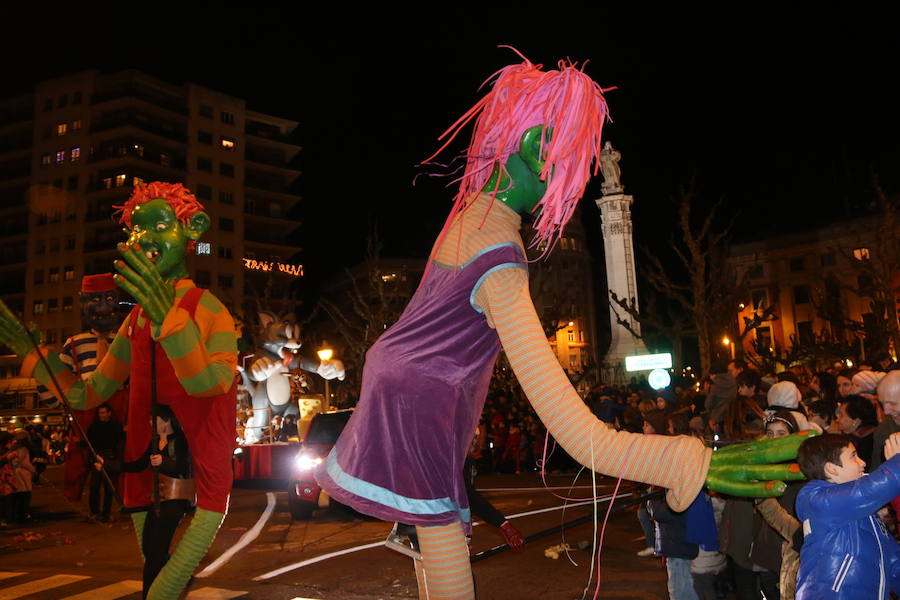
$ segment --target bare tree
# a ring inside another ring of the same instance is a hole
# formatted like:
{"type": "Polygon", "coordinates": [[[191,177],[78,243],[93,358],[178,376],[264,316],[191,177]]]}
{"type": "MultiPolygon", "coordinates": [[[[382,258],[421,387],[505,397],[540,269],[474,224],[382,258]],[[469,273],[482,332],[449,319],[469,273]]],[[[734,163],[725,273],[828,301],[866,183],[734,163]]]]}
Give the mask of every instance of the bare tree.
{"type": "Polygon", "coordinates": [[[387,269],[380,255],[382,246],[376,232],[369,237],[367,255],[361,276],[347,270],[347,290],[340,295],[347,300],[339,303],[332,298],[321,297],[317,306],[331,318],[331,325],[343,344],[341,357],[345,364],[347,373],[347,386],[358,391],[361,384],[363,366],[366,352],[385,330],[398,320],[414,291],[417,278],[406,267],[387,269]]]}
{"type": "Polygon", "coordinates": [[[707,372],[715,356],[726,352],[715,341],[725,332],[738,343],[763,322],[765,316],[773,314],[774,309],[769,309],[759,317],[745,319],[743,330],[739,330],[735,316],[740,303],[745,301],[748,294],[748,279],[746,274],[740,277],[726,259],[726,243],[732,223],[720,228],[716,226],[720,203],[712,207],[698,223],[694,213],[697,197],[695,179],[687,187],[681,189],[678,196],[677,229],[669,244],[682,271],[681,278],[673,275],[670,269],[665,267],[658,256],[645,250],[647,261],[643,273],[645,280],[658,295],[665,299],[666,306],[661,310],[659,303],[650,302],[637,313],[633,299],[612,298],[613,308],[617,307],[642,323],[659,331],[671,339],[675,348],[685,336],[693,334],[697,337],[702,371],[707,372]]]}

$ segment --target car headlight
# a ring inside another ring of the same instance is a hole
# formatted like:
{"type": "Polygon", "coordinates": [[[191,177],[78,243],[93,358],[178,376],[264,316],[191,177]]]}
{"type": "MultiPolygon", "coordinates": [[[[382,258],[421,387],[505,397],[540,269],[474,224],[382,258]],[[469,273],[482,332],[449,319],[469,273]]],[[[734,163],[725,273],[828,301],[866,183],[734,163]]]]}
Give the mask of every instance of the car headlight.
{"type": "Polygon", "coordinates": [[[307,455],[299,455],[295,460],[295,466],[300,470],[311,470],[316,466],[322,463],[323,459],[320,457],[314,457],[307,455]]]}

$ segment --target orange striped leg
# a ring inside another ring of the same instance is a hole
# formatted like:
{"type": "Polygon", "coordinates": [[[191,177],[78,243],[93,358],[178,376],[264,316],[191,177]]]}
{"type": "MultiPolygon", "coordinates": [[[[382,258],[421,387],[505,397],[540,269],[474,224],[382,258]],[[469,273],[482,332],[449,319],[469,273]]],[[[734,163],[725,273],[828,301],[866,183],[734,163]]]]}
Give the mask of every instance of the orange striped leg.
{"type": "Polygon", "coordinates": [[[416,527],[425,574],[428,600],[474,600],[474,587],[469,559],[469,553],[461,522],[458,521],[446,526],[424,527],[420,526],[416,527]]]}

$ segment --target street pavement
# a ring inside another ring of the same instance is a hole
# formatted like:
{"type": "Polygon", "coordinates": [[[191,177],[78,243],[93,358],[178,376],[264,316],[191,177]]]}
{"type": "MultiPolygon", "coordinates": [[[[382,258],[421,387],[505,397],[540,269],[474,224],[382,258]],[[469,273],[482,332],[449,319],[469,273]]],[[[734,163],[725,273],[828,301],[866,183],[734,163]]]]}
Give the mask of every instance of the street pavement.
{"type": "MultiPolygon", "coordinates": [[[[287,509],[286,493],[279,487],[234,490],[229,513],[186,598],[194,600],[227,600],[233,598],[268,600],[386,600],[418,598],[412,559],[381,545],[392,525],[340,510],[319,510],[310,521],[293,521],[287,509]]],[[[130,521],[125,516],[110,524],[88,524],[84,504],[70,504],[60,494],[62,467],[51,467],[45,475],[48,483],[35,488],[33,506],[36,522],[0,531],[0,600],[94,600],[139,599],[141,559],[130,521]]],[[[598,565],[592,564],[590,548],[595,528],[590,522],[529,543],[522,552],[504,552],[473,564],[478,600],[593,598],[598,565]],[[545,556],[546,549],[567,542],[574,550],[555,559],[545,556]]],[[[580,498],[591,497],[590,480],[583,475],[576,488],[569,491],[574,475],[547,476],[547,490],[537,474],[480,476],[476,485],[506,516],[548,510],[511,519],[526,536],[592,513],[589,506],[561,508],[566,503],[554,494],[580,498]]],[[[658,559],[638,559],[634,553],[643,547],[639,525],[632,509],[612,514],[603,537],[600,568],[600,598],[667,599],[665,569],[658,559]]],[[[473,529],[472,554],[503,543],[501,534],[483,523],[473,529]]],[[[599,479],[597,496],[609,496],[614,486],[614,481],[599,479]]],[[[598,503],[598,539],[608,503],[598,503]]]]}

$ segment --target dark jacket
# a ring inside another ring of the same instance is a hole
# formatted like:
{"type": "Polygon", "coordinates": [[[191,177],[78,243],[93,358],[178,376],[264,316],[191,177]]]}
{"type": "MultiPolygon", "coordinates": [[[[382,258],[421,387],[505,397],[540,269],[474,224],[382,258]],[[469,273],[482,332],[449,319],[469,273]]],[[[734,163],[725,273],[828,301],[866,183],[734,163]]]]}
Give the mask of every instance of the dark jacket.
{"type": "Polygon", "coordinates": [[[693,559],[697,557],[699,549],[697,545],[687,541],[687,512],[678,513],[671,511],[664,499],[648,500],[648,511],[650,515],[656,522],[656,552],[668,558],[678,558],[693,559]]]}
{"type": "Polygon", "coordinates": [[[888,599],[891,590],[900,591],[900,547],[888,533],[883,523],[875,514],[879,508],[900,494],[900,454],[886,462],[874,472],[855,481],[842,484],[836,484],[821,480],[813,480],[799,492],[796,504],[798,518],[803,526],[805,537],[801,553],[796,600],[827,599],[888,599]]]}

